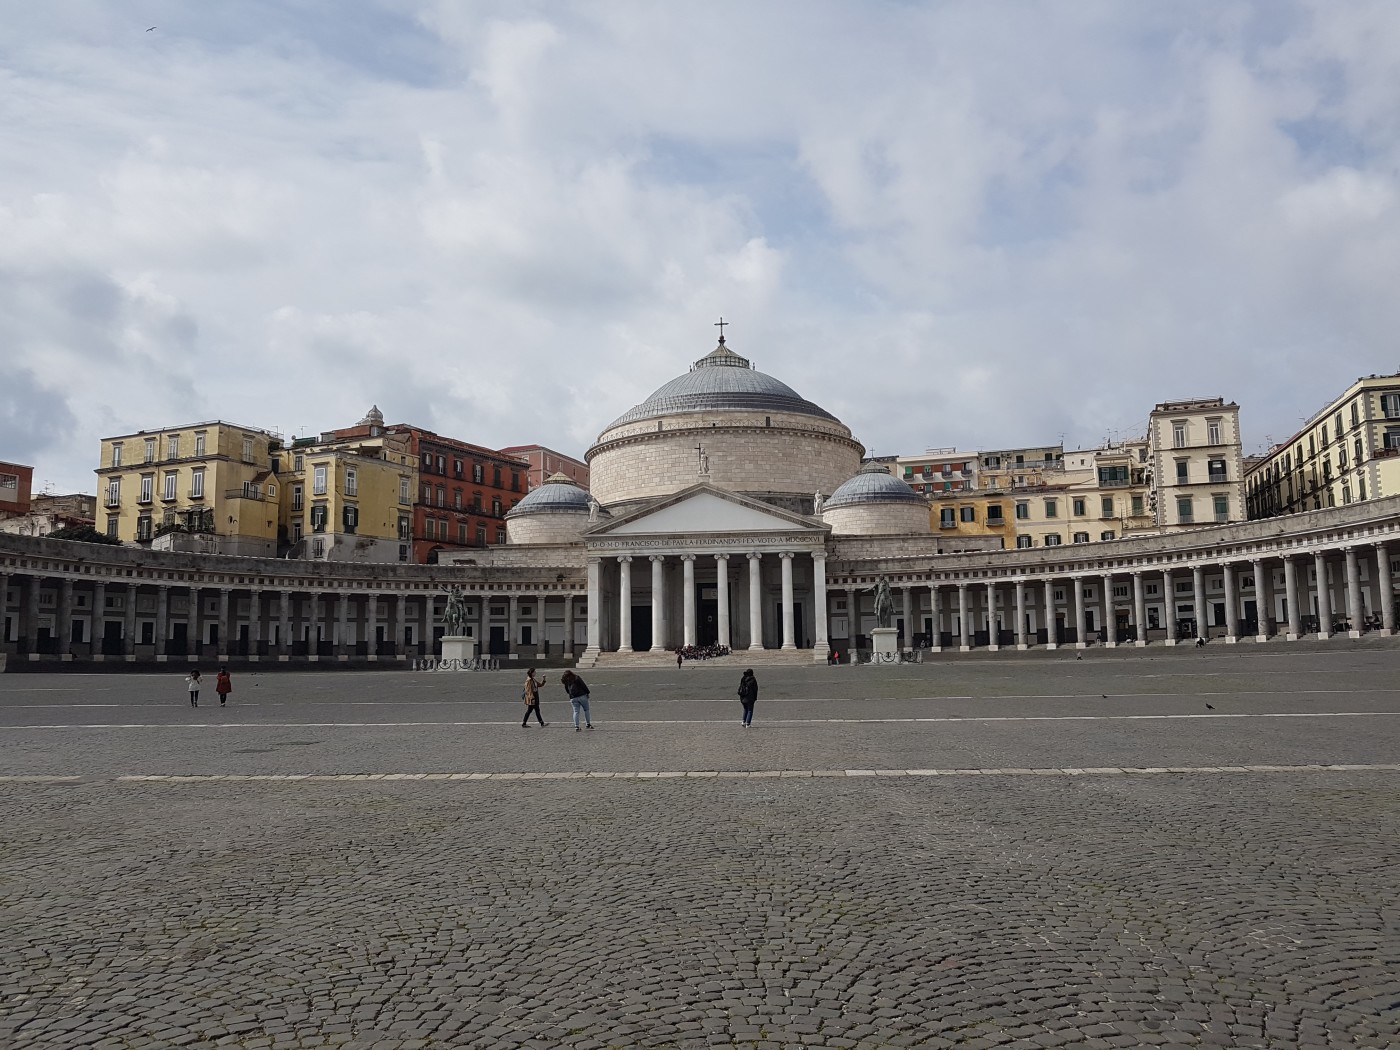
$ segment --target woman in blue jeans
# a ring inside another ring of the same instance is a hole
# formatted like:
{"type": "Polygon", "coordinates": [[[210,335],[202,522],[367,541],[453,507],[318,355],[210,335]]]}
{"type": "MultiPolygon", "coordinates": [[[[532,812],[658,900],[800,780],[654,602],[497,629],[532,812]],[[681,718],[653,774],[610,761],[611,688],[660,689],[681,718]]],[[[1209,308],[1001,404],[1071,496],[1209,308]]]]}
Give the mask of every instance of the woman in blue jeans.
{"type": "Polygon", "coordinates": [[[573,722],[575,731],[580,731],[580,712],[583,717],[584,727],[590,730],[594,728],[591,723],[589,704],[590,697],[587,685],[583,679],[571,671],[566,671],[561,677],[561,682],[570,698],[573,711],[573,722]]]}

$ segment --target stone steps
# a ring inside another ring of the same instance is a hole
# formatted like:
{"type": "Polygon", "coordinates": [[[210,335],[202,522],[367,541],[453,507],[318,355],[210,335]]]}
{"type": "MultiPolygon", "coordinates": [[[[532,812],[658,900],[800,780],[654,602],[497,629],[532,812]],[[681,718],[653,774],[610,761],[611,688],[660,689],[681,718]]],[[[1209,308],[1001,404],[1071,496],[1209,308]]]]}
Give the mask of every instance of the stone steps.
{"type": "MultiPolygon", "coordinates": [[[[727,669],[767,666],[803,666],[825,662],[823,655],[815,654],[813,650],[799,649],[795,650],[740,650],[725,656],[703,660],[685,661],[683,668],[705,667],[727,669]]],[[[587,654],[580,658],[578,667],[625,668],[647,668],[676,667],[675,652],[634,653],[602,652],[591,656],[587,654]]]]}

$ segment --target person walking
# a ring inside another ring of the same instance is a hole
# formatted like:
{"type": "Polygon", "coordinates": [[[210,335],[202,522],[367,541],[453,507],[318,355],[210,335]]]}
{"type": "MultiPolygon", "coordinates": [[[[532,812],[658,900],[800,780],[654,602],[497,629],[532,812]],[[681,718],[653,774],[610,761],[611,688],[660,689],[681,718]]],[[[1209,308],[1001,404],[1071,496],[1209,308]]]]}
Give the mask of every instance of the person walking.
{"type": "Polygon", "coordinates": [[[580,730],[580,712],[583,716],[584,728],[590,730],[594,728],[591,722],[589,704],[590,696],[587,684],[582,678],[571,671],[565,671],[560,680],[570,698],[573,714],[573,724],[576,732],[580,730]]]}
{"type": "Polygon", "coordinates": [[[535,668],[530,668],[527,672],[527,676],[522,694],[523,699],[526,706],[525,713],[522,723],[522,728],[527,727],[529,718],[532,712],[537,719],[541,727],[546,727],[547,723],[543,720],[540,710],[540,687],[547,681],[542,675],[538,682],[535,678],[535,668]]]}
{"type": "Polygon", "coordinates": [[[191,707],[197,707],[199,692],[201,684],[201,678],[200,673],[197,668],[191,668],[189,675],[187,675],[185,680],[187,685],[191,707]]]}
{"type": "Polygon", "coordinates": [[[221,707],[225,706],[228,694],[232,691],[231,678],[226,667],[221,666],[216,677],[216,691],[219,697],[221,707]]]}
{"type": "Polygon", "coordinates": [[[751,727],[754,706],[758,697],[758,684],[752,669],[746,669],[743,673],[739,686],[738,693],[743,709],[742,727],[747,729],[751,727]]]}

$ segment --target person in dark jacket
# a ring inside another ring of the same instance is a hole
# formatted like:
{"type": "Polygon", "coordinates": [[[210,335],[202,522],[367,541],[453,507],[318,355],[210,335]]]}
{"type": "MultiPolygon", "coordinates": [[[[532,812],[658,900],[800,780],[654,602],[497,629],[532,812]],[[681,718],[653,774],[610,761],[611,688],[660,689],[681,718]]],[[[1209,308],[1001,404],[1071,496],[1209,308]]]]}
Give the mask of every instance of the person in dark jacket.
{"type": "Polygon", "coordinates": [[[739,685],[738,693],[743,709],[742,727],[750,728],[752,722],[754,706],[758,697],[759,688],[756,678],[752,669],[745,669],[739,685]]]}
{"type": "Polygon", "coordinates": [[[561,682],[570,698],[573,712],[573,723],[576,732],[580,730],[580,713],[583,717],[584,727],[590,731],[594,728],[591,722],[589,706],[590,695],[588,687],[583,678],[571,671],[566,671],[561,677],[561,682]]]}

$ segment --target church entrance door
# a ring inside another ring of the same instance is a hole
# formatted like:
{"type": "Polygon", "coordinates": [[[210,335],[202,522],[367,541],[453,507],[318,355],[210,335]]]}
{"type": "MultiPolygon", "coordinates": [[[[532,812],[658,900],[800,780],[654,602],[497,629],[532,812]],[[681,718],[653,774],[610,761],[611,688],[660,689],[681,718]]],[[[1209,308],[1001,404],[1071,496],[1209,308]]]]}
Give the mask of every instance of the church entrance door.
{"type": "Polygon", "coordinates": [[[634,651],[644,652],[650,649],[652,645],[651,605],[647,605],[634,605],[632,609],[632,636],[631,643],[634,651]]]}
{"type": "Polygon", "coordinates": [[[697,643],[701,646],[711,645],[716,643],[718,639],[718,604],[717,599],[702,599],[698,599],[697,634],[697,643]]]}

